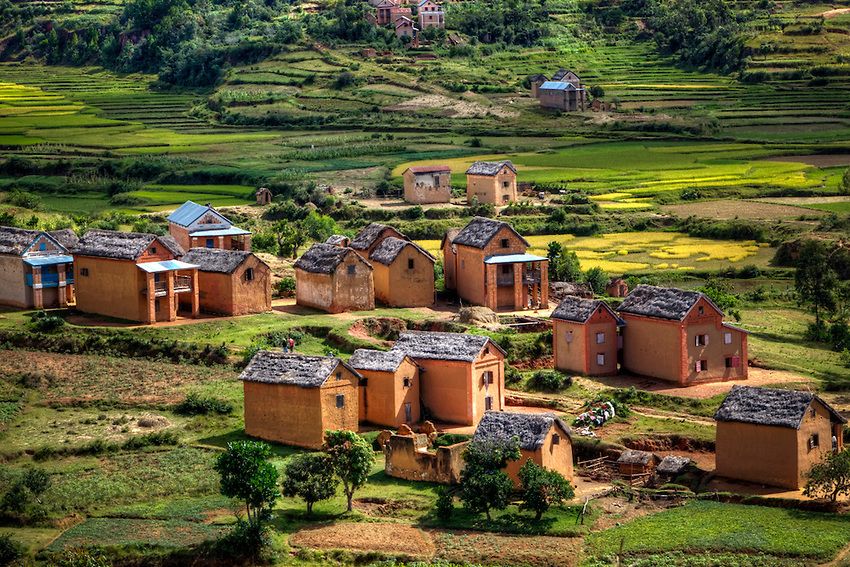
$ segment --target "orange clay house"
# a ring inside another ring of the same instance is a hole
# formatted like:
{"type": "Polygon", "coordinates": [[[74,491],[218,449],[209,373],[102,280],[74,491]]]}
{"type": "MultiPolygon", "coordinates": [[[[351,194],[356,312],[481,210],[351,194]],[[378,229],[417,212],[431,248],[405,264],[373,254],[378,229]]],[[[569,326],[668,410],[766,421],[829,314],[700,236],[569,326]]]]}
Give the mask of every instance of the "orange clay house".
{"type": "Polygon", "coordinates": [[[373,269],[375,299],[386,305],[396,307],[417,307],[428,306],[434,304],[435,281],[434,270],[435,258],[419,246],[407,240],[395,237],[387,237],[371,253],[369,259],[373,269]]]}
{"type": "Polygon", "coordinates": [[[251,251],[251,233],[232,225],[230,221],[210,205],[200,205],[191,201],[187,201],[168,216],[169,234],[185,249],[199,247],[251,251]]]}
{"type": "Polygon", "coordinates": [[[553,350],[555,368],[567,372],[591,376],[616,374],[618,367],[618,327],[621,321],[611,308],[603,301],[566,296],[550,316],[553,322],[553,350]]]}
{"type": "Polygon", "coordinates": [[[723,313],[709,298],[699,292],[645,285],[638,285],[624,300],[616,311],[625,324],[621,329],[622,341],[622,366],[625,371],[669,381],[681,386],[710,381],[742,380],[747,378],[747,332],[723,322],[723,313]]]}
{"type": "Polygon", "coordinates": [[[373,270],[371,264],[351,248],[342,247],[319,242],[306,251],[294,264],[296,281],[296,304],[318,309],[333,313],[374,309],[374,291],[373,270]]]}
{"type": "Polygon", "coordinates": [[[442,245],[444,260],[445,287],[456,291],[459,298],[473,304],[485,306],[495,311],[500,309],[517,310],[540,306],[545,309],[548,305],[548,259],[527,253],[529,243],[507,223],[477,216],[464,228],[456,234],[449,232],[443,240],[442,245]]]}
{"type": "Polygon", "coordinates": [[[183,256],[182,261],[199,266],[198,271],[200,311],[231,316],[271,311],[271,271],[268,265],[251,252],[221,249],[193,248],[183,256]]]}
{"type": "Polygon", "coordinates": [[[371,254],[381,243],[385,239],[391,237],[407,240],[404,235],[392,227],[377,223],[371,223],[360,230],[350,242],[349,246],[359,254],[364,260],[369,260],[371,254]]]}
{"type": "Polygon", "coordinates": [[[734,479],[798,490],[805,484],[807,475],[811,468],[832,453],[843,450],[843,430],[846,420],[818,396],[811,393],[787,390],[734,386],[714,416],[717,423],[716,434],[716,475],[734,479]]]}
{"type": "Polygon", "coordinates": [[[519,470],[529,460],[544,468],[558,472],[570,481],[573,476],[573,455],[570,429],[562,420],[551,413],[522,413],[487,411],[475,430],[472,442],[499,445],[510,442],[514,437],[519,440],[521,455],[518,460],[508,462],[505,471],[517,487],[520,487],[519,470]]]}
{"type": "Polygon", "coordinates": [[[263,439],[316,450],[322,446],[325,430],[358,430],[358,383],[361,378],[360,374],[338,358],[309,356],[268,351],[259,351],[241,374],[244,392],[244,421],[246,434],[263,439]]]}
{"type": "Polygon", "coordinates": [[[80,239],[73,252],[77,309],[83,312],[146,323],[176,320],[180,296],[187,296],[191,316],[198,316],[199,309],[198,266],[176,259],[183,255],[183,250],[171,237],[140,233],[130,233],[102,230],[91,230],[80,239]]]}
{"type": "Polygon", "coordinates": [[[474,200],[482,204],[491,204],[497,206],[506,205],[517,200],[517,171],[511,161],[489,162],[479,161],[474,163],[466,170],[467,186],[467,203],[472,204],[474,200]]]}
{"type": "Polygon", "coordinates": [[[401,334],[390,352],[401,352],[413,359],[420,368],[419,388],[423,414],[439,421],[467,425],[477,425],[486,410],[503,410],[505,389],[504,378],[504,351],[487,337],[460,333],[450,333],[409,331],[401,334]]]}
{"type": "Polygon", "coordinates": [[[363,376],[359,390],[359,421],[395,428],[405,424],[411,425],[420,421],[419,367],[414,360],[401,351],[380,351],[368,349],[357,349],[347,363],[363,376]]]}
{"type": "Polygon", "coordinates": [[[451,173],[449,166],[438,165],[434,166],[415,166],[407,168],[403,173],[404,187],[404,200],[409,203],[418,204],[449,203],[451,198],[451,187],[450,183],[451,173]]]}
{"type": "Polygon", "coordinates": [[[73,259],[69,250],[77,243],[77,237],[70,229],[47,232],[9,227],[0,227],[0,304],[22,308],[40,308],[67,307],[69,303],[74,301],[74,288],[73,259]]]}

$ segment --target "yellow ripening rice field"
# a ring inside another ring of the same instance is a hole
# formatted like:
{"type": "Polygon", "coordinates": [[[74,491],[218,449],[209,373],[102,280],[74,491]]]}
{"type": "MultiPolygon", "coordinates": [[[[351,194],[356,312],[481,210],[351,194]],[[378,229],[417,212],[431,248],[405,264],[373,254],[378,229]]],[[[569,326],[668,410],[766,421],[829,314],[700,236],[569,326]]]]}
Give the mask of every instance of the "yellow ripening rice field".
{"type": "MultiPolygon", "coordinates": [[[[576,237],[572,235],[539,235],[526,237],[530,245],[529,253],[545,256],[550,242],[559,242],[563,247],[576,253],[584,270],[597,267],[614,274],[655,270],[671,270],[716,269],[734,264],[750,263],[765,266],[773,254],[773,249],[752,241],[716,240],[692,237],[682,233],[653,231],[655,232],[642,232],[612,233],[588,237],[576,237]]],[[[437,257],[441,257],[440,240],[424,240],[416,242],[437,257]]]]}

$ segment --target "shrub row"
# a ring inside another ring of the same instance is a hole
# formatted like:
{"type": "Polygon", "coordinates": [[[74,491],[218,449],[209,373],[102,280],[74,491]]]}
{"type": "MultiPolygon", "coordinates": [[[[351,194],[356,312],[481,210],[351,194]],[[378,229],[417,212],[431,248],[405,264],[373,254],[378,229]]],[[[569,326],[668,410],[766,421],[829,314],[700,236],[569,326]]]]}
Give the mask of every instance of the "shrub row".
{"type": "Polygon", "coordinates": [[[36,449],[33,455],[33,460],[40,461],[59,457],[72,456],[81,456],[100,455],[125,450],[135,450],[155,446],[173,446],[179,444],[179,438],[177,434],[171,431],[161,431],[130,437],[122,443],[109,442],[99,438],[83,445],[65,447],[45,446],[36,449]]]}

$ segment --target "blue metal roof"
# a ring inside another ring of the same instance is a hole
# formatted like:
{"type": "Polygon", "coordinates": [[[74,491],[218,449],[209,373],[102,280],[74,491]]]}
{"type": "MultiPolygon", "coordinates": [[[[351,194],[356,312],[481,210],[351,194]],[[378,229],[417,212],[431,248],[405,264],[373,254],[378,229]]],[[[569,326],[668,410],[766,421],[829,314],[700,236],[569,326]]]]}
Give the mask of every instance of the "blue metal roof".
{"type": "Polygon", "coordinates": [[[167,220],[176,224],[186,227],[190,225],[208,211],[209,207],[195,203],[192,201],[187,201],[172,213],[169,216],[167,220]]]}
{"type": "Polygon", "coordinates": [[[199,268],[199,265],[191,264],[177,260],[166,260],[168,261],[150,262],[138,263],[137,266],[144,271],[149,273],[153,273],[185,269],[192,269],[199,268]]]}
{"type": "Polygon", "coordinates": [[[70,264],[74,262],[72,256],[64,255],[52,255],[50,256],[39,256],[23,257],[23,262],[31,266],[40,266],[62,264],[70,264]]]}
{"type": "Polygon", "coordinates": [[[575,90],[575,88],[572,84],[567,82],[553,81],[545,81],[538,89],[555,90],[575,90]]]}
{"type": "Polygon", "coordinates": [[[548,258],[529,254],[508,254],[504,255],[494,255],[486,257],[484,261],[487,264],[525,263],[530,262],[548,261],[548,258]]]}
{"type": "Polygon", "coordinates": [[[205,237],[228,236],[235,236],[252,234],[248,231],[237,227],[232,227],[225,229],[219,229],[203,230],[189,233],[191,237],[205,237]]]}

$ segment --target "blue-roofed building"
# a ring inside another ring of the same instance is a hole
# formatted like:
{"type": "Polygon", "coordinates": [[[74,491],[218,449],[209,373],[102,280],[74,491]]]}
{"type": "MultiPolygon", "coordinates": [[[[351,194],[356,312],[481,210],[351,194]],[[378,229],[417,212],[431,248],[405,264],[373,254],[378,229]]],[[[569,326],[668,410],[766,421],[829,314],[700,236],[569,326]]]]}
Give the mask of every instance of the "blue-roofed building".
{"type": "Polygon", "coordinates": [[[198,247],[245,251],[251,251],[251,232],[234,226],[229,219],[217,211],[210,205],[201,205],[188,200],[168,217],[170,235],[186,250],[198,247]]]}
{"type": "Polygon", "coordinates": [[[538,99],[542,107],[555,109],[563,111],[586,111],[586,91],[577,75],[573,72],[561,69],[550,79],[536,85],[532,80],[532,95],[538,99]]]}
{"type": "Polygon", "coordinates": [[[73,259],[68,249],[77,243],[76,235],[70,230],[48,232],[7,227],[0,227],[0,304],[22,308],[33,308],[37,309],[67,307],[68,303],[74,300],[73,259]]]}

